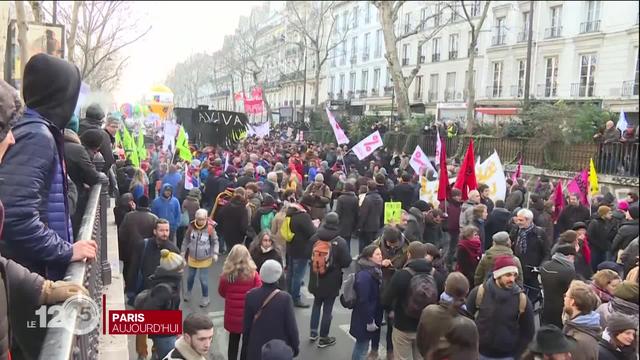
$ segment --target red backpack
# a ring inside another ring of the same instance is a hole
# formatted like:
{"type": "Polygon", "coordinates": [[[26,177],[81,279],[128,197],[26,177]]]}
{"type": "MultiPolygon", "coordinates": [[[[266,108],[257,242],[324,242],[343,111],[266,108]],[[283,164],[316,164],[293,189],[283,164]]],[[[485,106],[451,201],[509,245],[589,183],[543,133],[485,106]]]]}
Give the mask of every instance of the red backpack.
{"type": "Polygon", "coordinates": [[[313,246],[311,260],[312,264],[311,264],[313,272],[319,275],[323,275],[326,273],[330,263],[331,253],[331,242],[323,240],[317,240],[313,246]]]}

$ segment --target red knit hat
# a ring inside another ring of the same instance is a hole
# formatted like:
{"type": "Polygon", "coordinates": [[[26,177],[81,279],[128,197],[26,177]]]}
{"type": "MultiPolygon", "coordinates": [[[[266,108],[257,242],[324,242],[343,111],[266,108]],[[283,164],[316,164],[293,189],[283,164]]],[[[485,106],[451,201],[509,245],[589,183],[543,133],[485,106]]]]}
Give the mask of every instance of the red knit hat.
{"type": "Polygon", "coordinates": [[[518,274],[518,268],[513,257],[509,255],[503,255],[505,256],[500,256],[495,259],[493,270],[493,275],[494,279],[498,279],[500,277],[509,273],[514,273],[518,274]]]}

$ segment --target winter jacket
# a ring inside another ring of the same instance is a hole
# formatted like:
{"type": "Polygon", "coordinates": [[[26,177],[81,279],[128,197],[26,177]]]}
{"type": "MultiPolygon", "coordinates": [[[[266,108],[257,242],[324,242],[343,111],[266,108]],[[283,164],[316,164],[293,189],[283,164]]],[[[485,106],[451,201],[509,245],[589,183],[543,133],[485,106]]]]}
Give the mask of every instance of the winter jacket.
{"type": "Polygon", "coordinates": [[[492,243],[492,239],[493,235],[501,231],[509,232],[509,225],[512,217],[510,212],[504,208],[494,208],[493,212],[490,212],[485,225],[485,237],[487,241],[485,243],[485,249],[491,248],[492,243]]]}
{"type": "Polygon", "coordinates": [[[423,238],[425,230],[425,217],[423,213],[418,209],[414,207],[410,207],[407,219],[407,223],[405,229],[403,233],[408,242],[418,241],[420,242],[424,242],[423,238]]]}
{"type": "Polygon", "coordinates": [[[599,252],[605,252],[610,250],[612,242],[616,234],[616,229],[612,220],[606,220],[600,217],[598,217],[589,222],[587,233],[588,243],[592,249],[599,252]]]}
{"type": "Polygon", "coordinates": [[[602,331],[599,316],[596,312],[591,312],[590,314],[580,315],[566,322],[563,329],[563,333],[574,338],[578,342],[571,353],[573,359],[588,360],[598,360],[598,344],[602,331]]]}
{"type": "Polygon", "coordinates": [[[610,342],[611,337],[606,330],[598,341],[598,360],[637,360],[637,353],[633,346],[626,347],[620,348],[610,342]]]}
{"type": "Polygon", "coordinates": [[[379,247],[381,250],[383,260],[388,259],[391,261],[391,265],[387,267],[382,267],[383,291],[384,293],[384,287],[387,286],[395,272],[403,268],[407,261],[407,253],[409,245],[408,241],[403,236],[401,239],[401,243],[395,248],[391,248],[383,241],[381,237],[374,241],[373,244],[379,247]]]}
{"type": "Polygon", "coordinates": [[[450,309],[450,303],[442,300],[437,304],[432,304],[427,306],[422,313],[419,322],[416,336],[416,340],[419,351],[423,358],[427,359],[427,353],[438,348],[443,342],[442,338],[451,331],[453,319],[461,316],[467,318],[469,322],[473,322],[473,316],[462,308],[458,308],[456,312],[452,313],[450,309]]]}
{"type": "Polygon", "coordinates": [[[184,337],[181,337],[176,340],[175,347],[173,350],[171,350],[163,360],[207,360],[207,357],[201,355],[194,350],[193,349],[190,344],[186,342],[184,337]]]}
{"type": "Polygon", "coordinates": [[[533,338],[535,331],[533,312],[531,304],[528,300],[524,313],[519,314],[519,300],[522,289],[516,284],[511,288],[499,288],[494,279],[488,279],[484,284],[484,294],[479,308],[476,304],[479,287],[475,287],[469,294],[466,305],[469,313],[476,314],[475,319],[479,334],[479,348],[480,354],[490,357],[513,357],[518,359],[520,354],[524,351],[533,338]]]}
{"type": "Polygon", "coordinates": [[[384,201],[378,191],[369,191],[365,196],[364,200],[359,209],[358,218],[358,224],[357,229],[364,232],[377,232],[382,226],[381,216],[384,214],[384,201]]]}
{"type": "Polygon", "coordinates": [[[486,239],[485,230],[485,221],[480,219],[473,219],[471,223],[471,225],[472,225],[478,229],[478,234],[480,238],[480,241],[482,245],[481,250],[484,251],[484,249],[490,246],[489,244],[492,244],[492,239],[486,239]]]}
{"type": "Polygon", "coordinates": [[[257,248],[251,250],[251,256],[258,269],[255,270],[259,272],[263,264],[268,260],[274,260],[283,265],[283,258],[279,250],[274,247],[270,247],[272,248],[266,252],[263,251],[260,246],[255,247],[257,248]]]}
{"type": "Polygon", "coordinates": [[[627,247],[624,250],[620,257],[624,268],[624,274],[628,274],[632,268],[636,266],[638,256],[640,251],[639,250],[638,237],[631,241],[627,247]]]}
{"type": "Polygon", "coordinates": [[[149,278],[149,287],[150,291],[149,295],[138,310],[179,310],[180,300],[182,272],[174,271],[170,271],[158,266],[153,274],[149,278]],[[170,291],[168,291],[167,287],[159,286],[161,284],[169,285],[170,291]]]}
{"type": "Polygon", "coordinates": [[[119,257],[124,263],[123,269],[126,274],[133,254],[134,248],[146,238],[151,238],[154,236],[153,232],[157,218],[148,208],[139,207],[134,211],[126,214],[118,230],[118,241],[119,257]]]}
{"type": "Polygon", "coordinates": [[[200,204],[198,198],[189,196],[188,195],[182,203],[182,212],[187,211],[189,218],[189,222],[193,221],[195,218],[195,214],[198,209],[200,209],[200,204]]]}
{"type": "Polygon", "coordinates": [[[247,210],[246,205],[243,201],[237,199],[233,199],[226,205],[219,209],[215,216],[215,220],[218,224],[220,234],[227,244],[239,244],[243,243],[249,224],[249,214],[247,210]]]}
{"type": "Polygon", "coordinates": [[[518,189],[513,191],[508,194],[505,200],[505,207],[506,207],[508,211],[512,212],[517,208],[522,208],[525,200],[524,193],[522,190],[518,189]]]}
{"type": "Polygon", "coordinates": [[[291,217],[290,224],[291,229],[295,235],[294,236],[291,242],[287,243],[287,255],[294,259],[310,259],[311,254],[310,239],[316,231],[316,228],[313,223],[309,214],[299,205],[294,204],[287,209],[286,216],[291,217]]]}
{"type": "Polygon", "coordinates": [[[523,270],[520,261],[513,253],[512,249],[506,246],[500,245],[494,245],[486,251],[482,257],[476,268],[474,278],[474,285],[477,286],[485,282],[489,274],[493,272],[493,266],[497,257],[502,256],[509,255],[513,257],[517,267],[519,276],[517,277],[516,281],[519,286],[522,286],[523,282],[522,278],[523,270]]]}
{"type": "Polygon", "coordinates": [[[461,212],[461,203],[459,203],[454,200],[449,200],[447,203],[446,212],[448,216],[446,224],[446,228],[450,235],[451,239],[457,239],[459,234],[460,229],[459,225],[461,212]]]}
{"type": "Polygon", "coordinates": [[[331,191],[328,186],[323,183],[314,182],[309,185],[304,192],[303,197],[304,201],[310,204],[310,208],[309,212],[313,220],[314,219],[323,219],[326,212],[326,207],[329,203],[331,199],[331,191]]]}
{"type": "Polygon", "coordinates": [[[355,275],[354,288],[356,295],[356,303],[352,311],[350,323],[349,334],[358,340],[364,340],[373,338],[376,332],[371,332],[367,331],[367,324],[374,323],[380,328],[382,323],[383,309],[380,300],[380,294],[381,280],[380,275],[373,265],[368,261],[360,259],[356,267],[357,271],[355,275]]]}
{"type": "Polygon", "coordinates": [[[260,359],[262,346],[273,339],[279,339],[285,342],[293,351],[295,357],[299,354],[299,335],[293,307],[293,301],[291,297],[287,292],[281,291],[273,297],[263,310],[258,318],[254,322],[254,317],[263,304],[265,300],[276,288],[276,284],[263,284],[262,287],[251,290],[246,296],[244,312],[243,341],[247,341],[247,359],[260,359]]]}
{"type": "Polygon", "coordinates": [[[190,223],[185,233],[182,245],[181,253],[185,254],[186,253],[188,257],[200,261],[209,259],[218,254],[219,248],[218,236],[215,230],[215,221],[208,219],[207,224],[200,229],[197,228],[195,220],[190,223]]]}
{"type": "Polygon", "coordinates": [[[110,135],[106,130],[102,129],[102,121],[105,115],[103,111],[99,107],[99,104],[97,110],[94,105],[90,105],[86,111],[86,117],[80,121],[79,126],[78,135],[81,136],[88,130],[93,129],[101,130],[102,139],[100,148],[99,150],[105,161],[105,170],[110,168],[115,162],[115,158],[113,154],[112,145],[113,142],[110,135]]]}
{"type": "Polygon", "coordinates": [[[487,208],[488,215],[489,214],[491,214],[494,208],[494,203],[492,199],[491,198],[487,198],[481,197],[481,204],[484,204],[487,208]]]}
{"type": "Polygon", "coordinates": [[[79,193],[84,192],[84,185],[92,186],[99,183],[101,179],[100,173],[96,169],[92,161],[86,148],[81,143],[77,135],[73,133],[64,133],[64,155],[67,172],[69,176],[76,186],[79,193]]]}
{"type": "Polygon", "coordinates": [[[406,332],[416,332],[417,330],[419,319],[410,317],[406,312],[412,274],[406,268],[409,268],[417,274],[432,274],[432,265],[425,259],[418,259],[410,260],[404,269],[398,270],[393,276],[383,292],[381,302],[384,307],[393,309],[394,313],[394,319],[393,326],[397,329],[406,332]]]}
{"type": "Polygon", "coordinates": [[[541,265],[544,259],[548,259],[548,248],[544,246],[546,242],[544,230],[534,225],[534,228],[529,231],[526,236],[526,250],[524,253],[518,242],[518,233],[525,230],[514,227],[510,233],[510,237],[514,254],[519,258],[523,268],[523,279],[524,283],[529,285],[538,283],[537,279],[537,275],[532,273],[532,267],[537,267],[541,265]]]}
{"type": "Polygon", "coordinates": [[[278,201],[279,199],[279,193],[275,190],[278,188],[277,184],[267,179],[267,180],[263,182],[263,184],[262,189],[263,193],[271,195],[274,199],[274,200],[278,201]]]}
{"type": "Polygon", "coordinates": [[[586,222],[590,219],[590,214],[589,209],[581,205],[575,206],[571,205],[567,205],[560,214],[557,221],[557,226],[560,234],[567,230],[570,230],[576,222],[586,222]]]}
{"type": "Polygon", "coordinates": [[[416,198],[414,189],[410,183],[404,183],[404,182],[395,186],[391,194],[391,198],[395,201],[402,202],[402,210],[409,211],[412,206],[418,199],[416,198]]]}
{"type": "Polygon", "coordinates": [[[625,249],[633,239],[637,238],[639,233],[639,223],[638,219],[621,222],[613,241],[611,248],[614,254],[621,250],[625,249]]]}
{"type": "Polygon", "coordinates": [[[358,219],[359,208],[358,199],[354,192],[343,192],[338,198],[336,202],[336,207],[335,211],[338,215],[340,219],[340,235],[346,240],[350,240],[351,236],[355,232],[358,219]]]}
{"type": "Polygon", "coordinates": [[[543,229],[545,233],[545,248],[549,248],[552,246],[555,239],[554,234],[554,224],[552,214],[547,210],[543,210],[538,216],[534,218],[534,224],[539,227],[543,229]]]}
{"type": "Polygon", "coordinates": [[[248,292],[252,289],[261,287],[263,285],[258,272],[254,272],[253,276],[249,279],[237,279],[233,282],[230,282],[226,274],[221,274],[218,288],[218,292],[221,297],[225,299],[224,316],[224,328],[231,333],[236,334],[242,334],[243,330],[245,310],[245,299],[248,292]]]}
{"type": "Polygon", "coordinates": [[[473,216],[473,209],[477,204],[474,203],[470,201],[465,201],[467,202],[462,203],[460,210],[459,225],[460,230],[464,227],[472,224],[473,216]]]}
{"type": "Polygon", "coordinates": [[[113,207],[114,219],[117,227],[119,228],[123,221],[126,214],[134,210],[129,203],[134,199],[131,193],[124,193],[116,200],[116,204],[114,208],[113,207]]]}
{"type": "Polygon", "coordinates": [[[157,198],[153,200],[151,207],[151,211],[157,216],[162,219],[166,219],[170,224],[171,231],[176,231],[180,224],[181,208],[180,203],[177,198],[173,196],[173,189],[172,185],[165,183],[162,188],[161,192],[157,198]],[[172,194],[169,199],[164,197],[164,192],[167,190],[171,190],[172,194]]]}
{"type": "Polygon", "coordinates": [[[446,238],[443,229],[443,223],[435,220],[431,212],[428,212],[425,216],[425,226],[422,238],[425,243],[429,243],[433,244],[440,249],[444,249],[447,244],[445,244],[446,238]]]}
{"type": "MultiPolygon", "coordinates": [[[[178,172],[172,172],[174,173],[168,172],[162,179],[162,183],[165,184],[170,184],[173,190],[174,189],[178,189],[178,185],[182,179],[182,175],[178,172]]],[[[163,192],[164,190],[164,185],[163,187],[163,192]]],[[[158,195],[161,196],[162,194],[158,195]]]]}
{"type": "Polygon", "coordinates": [[[463,273],[471,285],[474,281],[475,272],[482,254],[482,245],[480,241],[475,239],[461,239],[458,243],[456,251],[456,271],[463,273]]]}
{"type": "Polygon", "coordinates": [[[576,272],[574,267],[560,261],[556,257],[543,263],[540,269],[540,275],[542,287],[545,293],[543,305],[542,320],[542,324],[553,324],[560,328],[562,327],[562,318],[564,303],[564,295],[570,284],[577,277],[576,272]]]}
{"type": "Polygon", "coordinates": [[[614,312],[623,314],[634,318],[637,323],[639,319],[639,304],[624,300],[620,298],[614,297],[610,302],[600,305],[596,311],[600,316],[600,324],[602,328],[606,328],[608,324],[608,320],[614,312]]]}
{"type": "Polygon", "coordinates": [[[323,223],[309,241],[312,248],[319,241],[330,241],[331,244],[330,255],[327,271],[324,275],[320,275],[314,272],[312,266],[309,275],[308,289],[316,298],[326,299],[327,298],[334,298],[338,296],[342,283],[343,273],[343,269],[348,267],[351,263],[351,258],[350,251],[344,238],[340,237],[338,228],[329,228],[323,223]]]}
{"type": "Polygon", "coordinates": [[[143,288],[148,289],[151,285],[149,278],[154,273],[160,262],[160,253],[162,249],[166,249],[172,252],[179,254],[179,249],[170,241],[159,241],[154,238],[147,238],[146,245],[144,240],[134,245],[134,250],[130,260],[131,260],[127,274],[127,278],[125,282],[125,291],[132,292],[136,290],[137,280],[139,271],[142,271],[143,288]]]}
{"type": "Polygon", "coordinates": [[[269,231],[271,228],[271,222],[269,222],[269,227],[265,229],[261,229],[262,220],[261,220],[263,216],[269,216],[270,213],[273,213],[274,217],[275,217],[276,212],[273,206],[265,206],[257,209],[254,216],[252,218],[251,222],[251,226],[254,232],[258,234],[262,231],[269,231]]]}

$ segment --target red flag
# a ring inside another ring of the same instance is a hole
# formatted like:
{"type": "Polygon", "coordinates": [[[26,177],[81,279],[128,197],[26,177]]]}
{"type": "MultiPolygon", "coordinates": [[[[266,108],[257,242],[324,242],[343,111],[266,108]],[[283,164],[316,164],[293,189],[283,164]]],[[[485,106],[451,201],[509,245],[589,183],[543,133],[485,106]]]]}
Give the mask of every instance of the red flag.
{"type": "Polygon", "coordinates": [[[523,159],[521,154],[516,169],[516,170],[512,177],[513,182],[515,183],[517,179],[521,177],[522,167],[522,161],[523,159]]]}
{"type": "Polygon", "coordinates": [[[477,182],[475,174],[475,165],[474,163],[475,159],[474,152],[473,139],[470,139],[469,147],[466,152],[465,157],[459,171],[454,187],[459,189],[462,193],[462,199],[467,201],[468,197],[468,192],[471,190],[477,189],[477,182]]]}
{"type": "Polygon", "coordinates": [[[564,207],[564,199],[562,187],[562,180],[559,180],[557,184],[554,192],[552,196],[553,204],[554,202],[554,206],[553,221],[557,221],[558,218],[564,207]]]}
{"type": "Polygon", "coordinates": [[[439,179],[438,192],[437,197],[439,201],[444,201],[448,199],[450,191],[449,184],[446,159],[447,159],[446,150],[446,143],[442,141],[441,148],[439,154],[439,179]]]}

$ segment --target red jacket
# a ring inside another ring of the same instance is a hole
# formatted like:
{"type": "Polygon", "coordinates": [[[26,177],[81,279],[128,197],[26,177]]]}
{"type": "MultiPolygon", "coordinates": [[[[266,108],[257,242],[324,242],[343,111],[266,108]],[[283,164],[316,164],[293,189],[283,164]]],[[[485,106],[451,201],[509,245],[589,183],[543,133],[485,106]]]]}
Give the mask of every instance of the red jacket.
{"type": "Polygon", "coordinates": [[[231,284],[224,274],[220,277],[218,291],[221,297],[225,298],[224,317],[224,328],[231,333],[238,334],[243,333],[244,310],[246,294],[253,288],[261,287],[262,283],[258,272],[256,272],[253,278],[249,280],[237,280],[231,284]]]}

